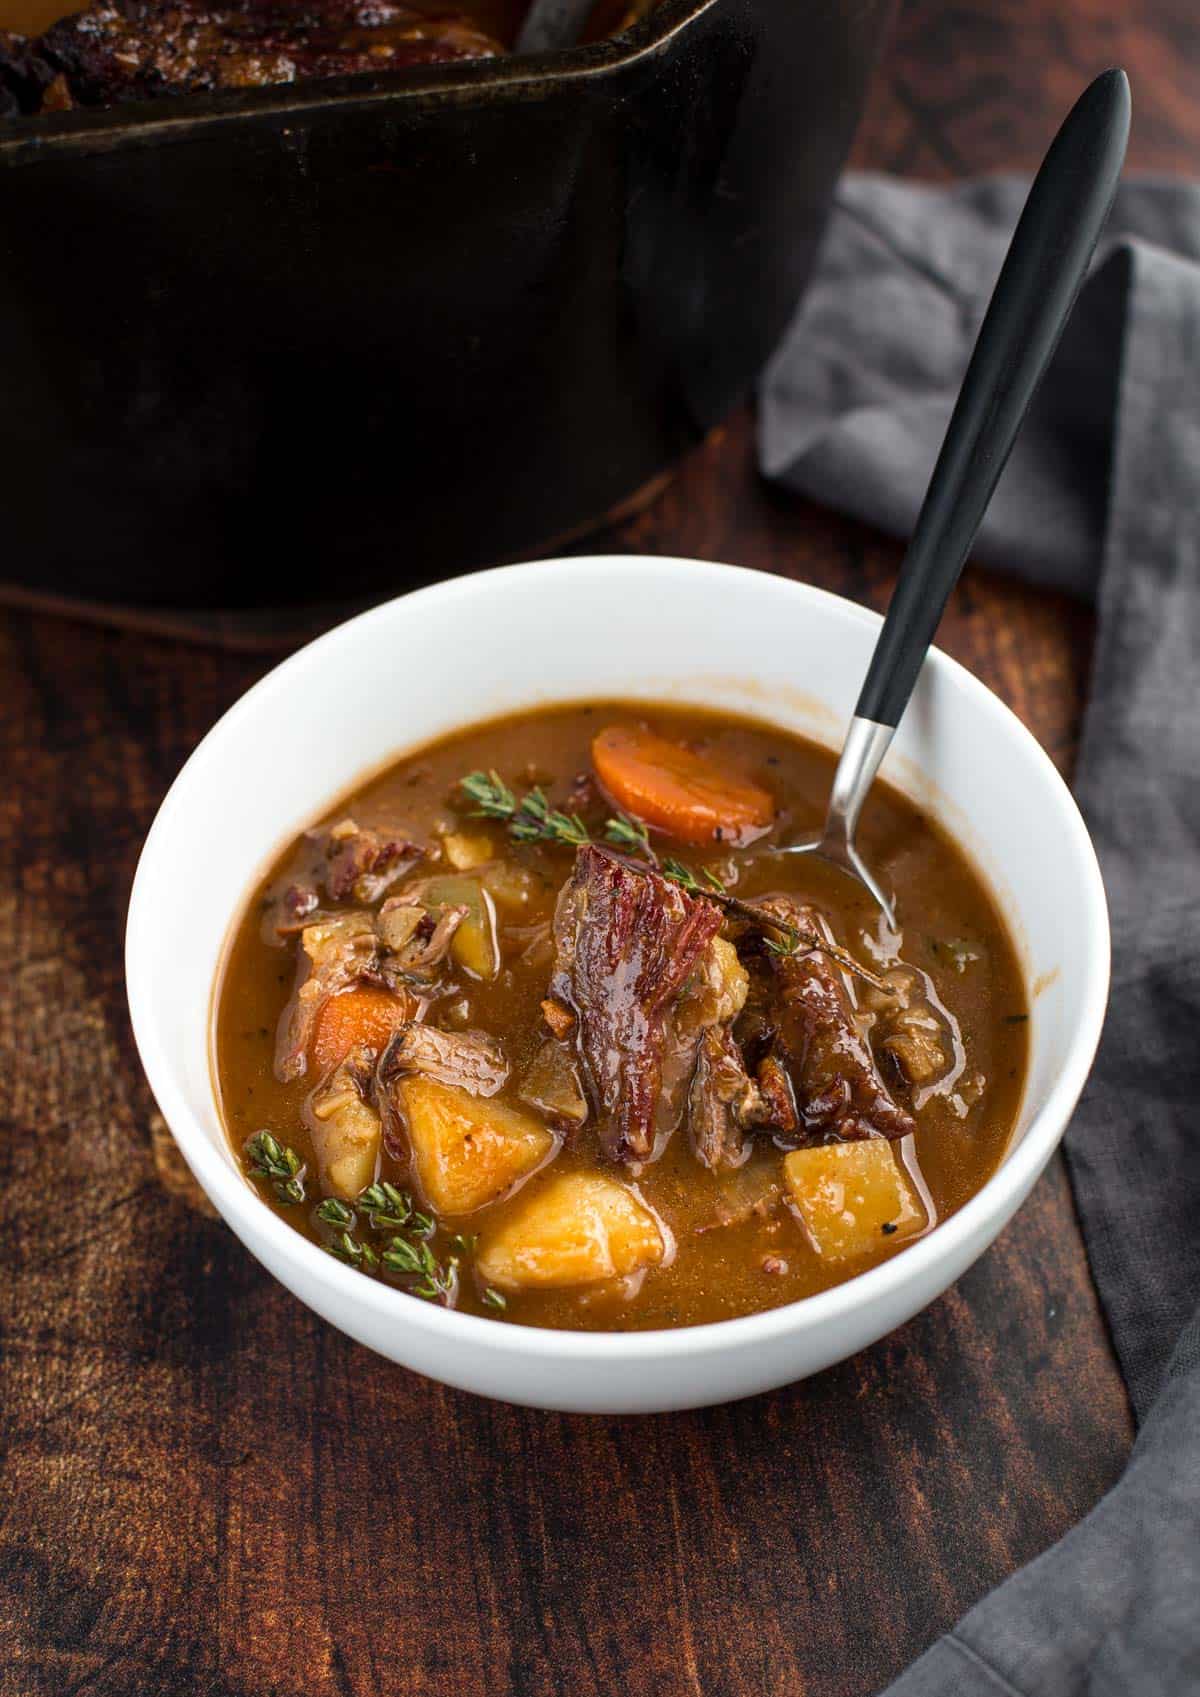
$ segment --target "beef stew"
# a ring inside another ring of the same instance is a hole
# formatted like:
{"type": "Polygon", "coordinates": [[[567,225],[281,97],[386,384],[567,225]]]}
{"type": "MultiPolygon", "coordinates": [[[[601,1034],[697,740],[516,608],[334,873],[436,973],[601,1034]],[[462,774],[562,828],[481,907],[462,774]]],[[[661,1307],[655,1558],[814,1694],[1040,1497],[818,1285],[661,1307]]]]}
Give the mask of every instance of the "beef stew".
{"type": "Polygon", "coordinates": [[[525,1324],[605,1330],[685,1326],[759,1311],[811,1295],[895,1255],[963,1204],[996,1169],[1015,1124],[1025,1074],[1028,1007],[1015,951],[994,903],[964,853],[908,801],[879,784],[862,823],[864,848],[896,889],[901,935],[889,934],[865,892],[822,862],[775,853],[821,818],[834,765],[828,752],[763,724],[671,708],[612,703],[554,708],[472,728],[408,756],[358,789],[282,855],[256,892],[232,939],[215,1002],[215,1069],[228,1136],[264,1201],[331,1254],[415,1297],[525,1324]]]}

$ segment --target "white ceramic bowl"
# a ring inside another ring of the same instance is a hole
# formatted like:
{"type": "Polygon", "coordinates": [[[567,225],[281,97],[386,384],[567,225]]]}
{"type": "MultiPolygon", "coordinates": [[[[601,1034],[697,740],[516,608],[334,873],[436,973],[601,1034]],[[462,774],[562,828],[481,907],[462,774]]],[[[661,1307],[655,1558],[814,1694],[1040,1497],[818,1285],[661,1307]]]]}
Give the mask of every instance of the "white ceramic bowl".
{"type": "Polygon", "coordinates": [[[885,776],[939,817],[971,854],[991,885],[1016,936],[1032,999],[1030,1072],[1017,1132],[1000,1170],[960,1212],[899,1256],[829,1291],[762,1315],[669,1332],[594,1334],[532,1329],[443,1310],[405,1296],[333,1260],[267,1209],[238,1171],[221,1126],[211,1070],[212,991],[225,940],[253,884],[283,845],[324,811],[361,775],[458,726],[540,703],[618,697],[691,703],[751,714],[835,746],[852,709],[879,625],[878,616],[815,589],[739,568],[660,558],[580,558],[507,568],[455,580],[397,599],[334,630],[278,666],[223,717],[190,758],[165,799],[140,858],[127,925],[127,984],[137,1044],[156,1099],[192,1171],[237,1236],[276,1277],[327,1320],[389,1358],[447,1383],[513,1402],[572,1411],[623,1412],[685,1408],[743,1396],[817,1372],[894,1329],[949,1286],[988,1246],[1028,1193],[1063,1134],[1096,1050],[1108,992],[1109,944],[1105,898],[1091,841],[1067,789],[1044,753],[1009,710],[955,662],[933,651],[885,768],[885,776]]]}

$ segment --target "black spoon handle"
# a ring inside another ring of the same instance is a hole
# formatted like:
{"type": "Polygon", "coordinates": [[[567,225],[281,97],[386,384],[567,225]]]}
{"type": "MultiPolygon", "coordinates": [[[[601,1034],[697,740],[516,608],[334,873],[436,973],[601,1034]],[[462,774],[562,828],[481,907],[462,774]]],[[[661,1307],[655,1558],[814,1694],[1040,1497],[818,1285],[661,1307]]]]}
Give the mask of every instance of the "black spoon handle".
{"type": "Polygon", "coordinates": [[[1032,185],[984,318],[856,709],[856,716],[893,727],[898,724],[1022,421],[1069,316],[1114,197],[1125,154],[1130,122],[1130,86],[1123,70],[1110,69],[1095,79],[1079,98],[1057,134],[1032,185]]]}

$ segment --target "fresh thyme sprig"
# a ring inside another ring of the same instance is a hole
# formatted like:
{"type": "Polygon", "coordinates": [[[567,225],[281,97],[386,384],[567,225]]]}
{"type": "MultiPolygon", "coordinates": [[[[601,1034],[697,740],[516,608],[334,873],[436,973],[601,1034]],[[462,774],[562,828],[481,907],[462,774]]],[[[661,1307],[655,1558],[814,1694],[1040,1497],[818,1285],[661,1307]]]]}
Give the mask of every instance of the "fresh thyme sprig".
{"type": "Polygon", "coordinates": [[[336,1233],[330,1242],[324,1245],[328,1253],[352,1266],[371,1271],[377,1269],[380,1257],[369,1241],[356,1239],[347,1229],[336,1233]]]}
{"type": "Polygon", "coordinates": [[[458,1260],[452,1256],[443,1267],[434,1255],[428,1243],[423,1240],[414,1241],[398,1236],[393,1238],[381,1255],[382,1265],[391,1273],[417,1276],[417,1282],[408,1287],[410,1293],[427,1300],[451,1301],[457,1286],[458,1260]]]}
{"type": "Polygon", "coordinates": [[[423,1237],[432,1235],[436,1224],[430,1217],[416,1210],[410,1195],[384,1180],[367,1188],[357,1197],[357,1206],[366,1212],[371,1229],[382,1232],[394,1232],[407,1230],[423,1237]]]}
{"type": "MultiPolygon", "coordinates": [[[[730,894],[715,873],[703,866],[698,876],[675,858],[665,857],[660,861],[650,843],[646,824],[623,814],[605,821],[604,840],[650,863],[643,867],[627,857],[624,862],[637,872],[654,870],[692,895],[708,898],[767,933],[764,941],[772,953],[787,957],[822,952],[845,970],[884,994],[895,994],[882,978],[861,965],[850,953],[811,931],[801,930],[730,894]]],[[[461,780],[460,787],[476,805],[475,815],[507,820],[510,834],[520,841],[542,840],[578,847],[592,840],[581,817],[551,810],[540,787],[530,790],[520,801],[495,771],[474,771],[461,780]]]]}
{"type": "MultiPolygon", "coordinates": [[[[457,1286],[457,1257],[442,1266],[427,1242],[436,1230],[436,1221],[416,1209],[409,1193],[383,1180],[363,1189],[353,1205],[333,1196],[325,1199],[313,1210],[313,1219],[331,1230],[321,1245],[329,1254],[349,1265],[368,1272],[386,1271],[415,1278],[416,1282],[405,1287],[408,1292],[428,1300],[451,1301],[457,1286]],[[367,1230],[379,1234],[392,1234],[383,1249],[376,1248],[365,1234],[367,1230]]],[[[452,1239],[455,1248],[466,1240],[452,1239]]]]}
{"type": "Polygon", "coordinates": [[[612,845],[628,849],[647,858],[655,866],[659,865],[658,857],[649,841],[648,828],[644,822],[623,814],[606,819],[604,833],[606,841],[612,845]]]}
{"type": "Polygon", "coordinates": [[[586,825],[577,814],[569,815],[551,808],[541,788],[535,785],[519,800],[495,770],[472,772],[460,781],[460,787],[475,804],[474,816],[506,820],[511,835],[518,841],[551,841],[577,847],[590,840],[586,825]]]}
{"type": "Polygon", "coordinates": [[[304,1180],[305,1168],[297,1152],[289,1146],[281,1144],[267,1130],[260,1130],[251,1136],[243,1146],[251,1176],[270,1181],[275,1198],[284,1205],[296,1205],[305,1200],[304,1180]]]}
{"type": "Polygon", "coordinates": [[[662,875],[682,888],[690,894],[701,896],[728,895],[725,887],[719,877],[707,867],[700,868],[699,877],[677,860],[669,857],[662,860],[658,868],[662,875]]]}

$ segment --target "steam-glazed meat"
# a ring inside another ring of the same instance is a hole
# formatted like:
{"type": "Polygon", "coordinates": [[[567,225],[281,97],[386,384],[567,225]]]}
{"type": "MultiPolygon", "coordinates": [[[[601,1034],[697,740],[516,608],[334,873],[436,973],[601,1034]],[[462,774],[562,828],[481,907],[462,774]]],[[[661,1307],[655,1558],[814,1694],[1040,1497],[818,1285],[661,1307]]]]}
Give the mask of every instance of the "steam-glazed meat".
{"type": "Polygon", "coordinates": [[[61,20],[21,53],[8,49],[14,69],[5,72],[5,53],[0,43],[0,84],[21,112],[38,111],[43,104],[43,91],[61,76],[75,104],[91,106],[174,95],[292,83],[303,80],[404,69],[437,62],[489,58],[503,51],[500,44],[459,13],[425,14],[387,0],[313,0],[309,3],[203,5],[196,0],[102,0],[87,10],[61,20]]]}
{"type": "Polygon", "coordinates": [[[380,1077],[385,1084],[405,1073],[419,1073],[477,1096],[489,1097],[497,1093],[506,1082],[509,1070],[500,1044],[484,1033],[444,1031],[430,1025],[412,1022],[401,1027],[389,1043],[380,1064],[380,1077]]]}
{"type": "Polygon", "coordinates": [[[757,1089],[747,1073],[740,1050],[727,1026],[716,1026],[704,1033],[689,1094],[688,1121],[692,1146],[698,1160],[709,1169],[741,1166],[749,1153],[747,1129],[757,1104],[757,1089]]]}
{"type": "MultiPolygon", "coordinates": [[[[896,1140],[916,1130],[912,1116],[896,1104],[881,1077],[867,1041],[859,1031],[843,975],[824,953],[816,952],[804,955],[772,956],[772,969],[779,987],[778,1004],[781,1034],[792,1061],[801,1118],[810,1136],[857,1139],[880,1136],[896,1140]]],[[[818,912],[780,895],[758,905],[795,929],[830,935],[818,912]]]]}
{"type": "Polygon", "coordinates": [[[655,1116],[667,1043],[667,1021],[677,997],[721,926],[721,914],[713,904],[690,896],[656,873],[635,871],[611,853],[589,843],[578,850],[573,873],[558,899],[554,925],[556,960],[550,995],[577,1015],[577,1040],[586,1086],[595,1108],[602,1147],[611,1160],[644,1162],[655,1152],[655,1116]]]}

